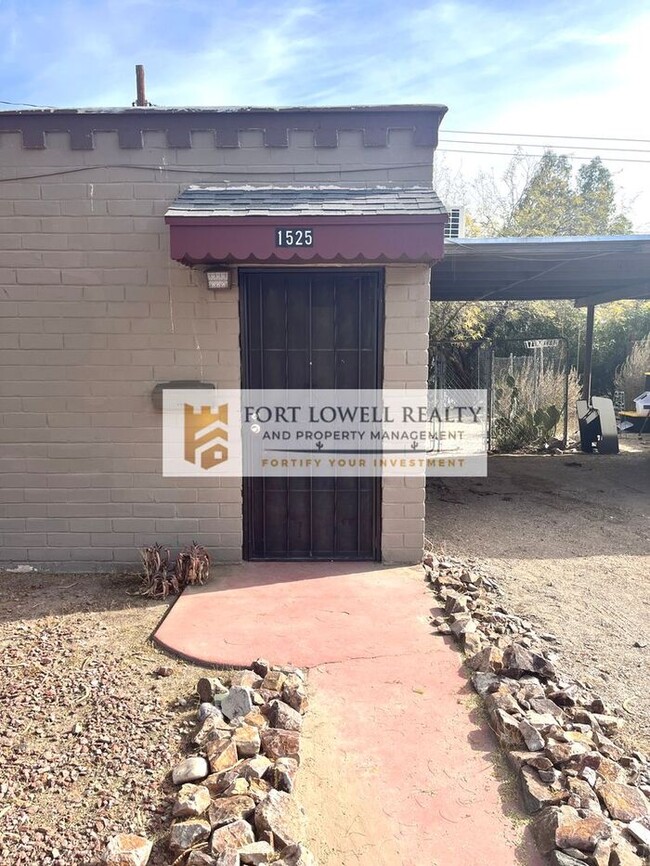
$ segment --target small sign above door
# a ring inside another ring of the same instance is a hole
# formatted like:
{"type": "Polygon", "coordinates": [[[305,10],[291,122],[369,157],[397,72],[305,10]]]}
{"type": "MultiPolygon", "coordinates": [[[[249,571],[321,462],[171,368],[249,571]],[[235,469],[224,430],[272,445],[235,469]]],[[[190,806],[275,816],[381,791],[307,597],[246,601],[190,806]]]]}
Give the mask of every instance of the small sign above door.
{"type": "Polygon", "coordinates": [[[314,233],[312,228],[275,228],[275,243],[276,247],[311,247],[314,243],[314,233]]]}

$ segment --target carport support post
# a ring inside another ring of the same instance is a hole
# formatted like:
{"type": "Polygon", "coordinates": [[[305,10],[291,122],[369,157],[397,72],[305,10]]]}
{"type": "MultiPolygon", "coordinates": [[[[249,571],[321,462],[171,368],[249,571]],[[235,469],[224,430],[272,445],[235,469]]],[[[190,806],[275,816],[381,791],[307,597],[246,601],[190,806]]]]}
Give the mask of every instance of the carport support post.
{"type": "Polygon", "coordinates": [[[589,402],[591,394],[592,360],[595,308],[594,304],[587,307],[586,331],[585,336],[585,349],[583,367],[582,398],[589,402]]]}

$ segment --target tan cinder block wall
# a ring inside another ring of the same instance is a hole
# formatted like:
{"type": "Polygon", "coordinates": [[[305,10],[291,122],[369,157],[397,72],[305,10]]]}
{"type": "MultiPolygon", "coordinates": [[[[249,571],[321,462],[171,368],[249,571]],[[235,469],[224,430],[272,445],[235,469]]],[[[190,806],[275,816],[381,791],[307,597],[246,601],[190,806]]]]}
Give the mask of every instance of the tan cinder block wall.
{"type": "MultiPolygon", "coordinates": [[[[37,566],[74,569],[108,568],[136,563],[138,547],[158,540],[176,548],[195,539],[208,546],[217,562],[241,559],[242,499],[240,479],[163,478],[161,471],[161,415],[152,408],[151,393],[155,383],[172,379],[201,379],[234,388],[240,383],[238,291],[214,295],[206,290],[203,276],[170,260],[164,212],[177,194],[191,183],[267,181],[430,182],[432,149],[414,146],[409,130],[390,131],[388,147],[364,148],[360,132],[340,132],[338,148],[315,149],[311,132],[292,132],[289,148],[264,147],[262,132],[241,132],[239,148],[215,148],[211,133],[193,133],[192,149],[169,149],[162,133],[146,133],[144,150],[120,149],[115,132],[96,133],[94,150],[72,151],[67,133],[48,134],[45,150],[25,150],[19,133],[0,133],[0,279],[0,563],[31,563],[37,566]]],[[[416,372],[416,343],[399,334],[412,318],[401,313],[411,289],[423,299],[425,269],[388,269],[386,367],[388,381],[405,381],[416,372]],[[407,272],[417,277],[410,289],[403,279],[407,272]]],[[[386,559],[414,558],[418,532],[405,531],[406,508],[421,505],[421,488],[386,481],[384,548],[386,559]],[[393,502],[398,495],[413,496],[416,501],[393,502]]]]}
{"type": "MultiPolygon", "coordinates": [[[[385,309],[384,388],[427,388],[430,279],[430,267],[422,265],[386,267],[385,280],[385,309]]],[[[425,496],[425,475],[421,477],[383,477],[382,482],[382,558],[385,563],[414,564],[421,560],[424,540],[425,496]]]]}

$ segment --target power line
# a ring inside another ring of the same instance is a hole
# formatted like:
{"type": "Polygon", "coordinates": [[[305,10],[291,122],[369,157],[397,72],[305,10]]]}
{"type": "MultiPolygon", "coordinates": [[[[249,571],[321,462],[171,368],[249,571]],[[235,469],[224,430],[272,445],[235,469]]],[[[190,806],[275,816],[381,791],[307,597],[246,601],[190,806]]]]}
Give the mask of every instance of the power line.
{"type": "MultiPolygon", "coordinates": [[[[522,156],[539,159],[541,154],[522,154],[514,152],[485,151],[481,150],[466,150],[446,148],[438,148],[436,152],[467,154],[472,154],[507,157],[522,156]]],[[[603,157],[603,162],[614,162],[638,164],[646,164],[650,165],[650,160],[609,157],[607,156],[603,157]]],[[[568,156],[572,160],[591,161],[594,157],[582,156],[568,156]]]]}
{"type": "MultiPolygon", "coordinates": [[[[0,183],[8,183],[40,179],[97,170],[114,168],[143,170],[160,172],[162,174],[195,174],[199,172],[203,175],[214,175],[217,179],[229,175],[242,175],[241,169],[236,167],[215,169],[207,166],[189,166],[185,167],[171,165],[126,163],[128,164],[102,164],[71,167],[52,171],[35,173],[10,177],[0,177],[0,183]]],[[[336,172],[342,175],[363,173],[384,170],[411,168],[431,168],[431,162],[387,164],[379,164],[362,168],[340,169],[336,172]]],[[[285,175],[292,179],[295,175],[307,174],[314,175],[314,168],[300,169],[289,168],[273,173],[277,175],[285,175]]],[[[268,169],[262,168],[258,169],[250,168],[245,170],[247,175],[268,178],[268,169]]],[[[319,184],[328,183],[335,185],[340,183],[340,178],[329,181],[318,181],[319,184]]],[[[397,184],[397,181],[384,181],[388,184],[397,184]]],[[[267,180],[262,182],[269,184],[267,180]]]]}
{"type": "Polygon", "coordinates": [[[55,110],[54,107],[50,106],[39,105],[23,102],[13,102],[4,100],[0,100],[0,104],[5,105],[18,106],[18,107],[22,106],[27,107],[40,109],[55,110]]]}
{"type": "Polygon", "coordinates": [[[579,150],[619,152],[642,153],[650,153],[650,150],[640,148],[606,147],[568,144],[564,145],[548,144],[540,144],[525,142],[500,142],[480,141],[464,139],[456,139],[440,138],[441,143],[471,144],[476,145],[494,147],[512,147],[535,148],[552,148],[557,150],[566,148],[570,150],[579,150]]]}
{"type": "Polygon", "coordinates": [[[583,136],[561,135],[503,132],[497,132],[458,130],[445,129],[445,133],[469,135],[503,136],[513,138],[532,138],[555,139],[564,139],[598,141],[616,141],[621,142],[650,144],[650,140],[634,138],[619,138],[607,136],[583,136]]]}

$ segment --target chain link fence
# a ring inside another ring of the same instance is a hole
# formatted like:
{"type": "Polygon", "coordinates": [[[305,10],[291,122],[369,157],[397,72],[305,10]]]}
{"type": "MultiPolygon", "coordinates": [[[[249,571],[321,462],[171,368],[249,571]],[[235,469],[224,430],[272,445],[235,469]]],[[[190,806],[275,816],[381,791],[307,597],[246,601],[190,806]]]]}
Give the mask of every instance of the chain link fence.
{"type": "Polygon", "coordinates": [[[501,342],[498,349],[487,342],[431,341],[429,353],[429,387],[433,389],[480,389],[487,391],[489,444],[490,451],[508,452],[554,444],[565,448],[570,431],[568,410],[579,397],[578,375],[569,366],[567,340],[560,339],[520,339],[501,342]]]}
{"type": "Polygon", "coordinates": [[[545,445],[566,446],[568,435],[568,415],[570,372],[566,339],[526,339],[506,341],[499,349],[492,352],[491,407],[491,450],[506,452],[545,445]]]}

